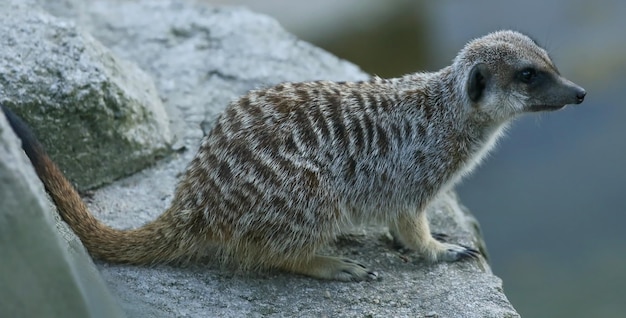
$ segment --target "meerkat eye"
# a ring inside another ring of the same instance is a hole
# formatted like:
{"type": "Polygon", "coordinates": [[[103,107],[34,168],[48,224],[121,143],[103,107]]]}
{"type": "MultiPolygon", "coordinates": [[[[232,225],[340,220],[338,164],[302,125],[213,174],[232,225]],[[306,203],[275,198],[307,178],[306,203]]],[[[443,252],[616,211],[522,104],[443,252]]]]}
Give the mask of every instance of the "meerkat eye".
{"type": "Polygon", "coordinates": [[[524,83],[528,84],[534,80],[536,78],[537,74],[536,70],[532,68],[527,68],[522,70],[521,70],[519,74],[519,79],[524,83]]]}

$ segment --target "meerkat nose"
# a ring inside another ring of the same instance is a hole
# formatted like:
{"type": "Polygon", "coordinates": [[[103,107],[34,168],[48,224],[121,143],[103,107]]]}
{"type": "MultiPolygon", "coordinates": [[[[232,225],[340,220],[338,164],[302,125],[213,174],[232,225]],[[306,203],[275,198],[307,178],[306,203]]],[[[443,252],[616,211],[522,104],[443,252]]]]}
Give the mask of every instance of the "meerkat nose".
{"type": "Polygon", "coordinates": [[[576,94],[577,99],[577,103],[579,103],[579,104],[583,102],[586,95],[586,91],[584,89],[580,88],[580,89],[576,94]]]}

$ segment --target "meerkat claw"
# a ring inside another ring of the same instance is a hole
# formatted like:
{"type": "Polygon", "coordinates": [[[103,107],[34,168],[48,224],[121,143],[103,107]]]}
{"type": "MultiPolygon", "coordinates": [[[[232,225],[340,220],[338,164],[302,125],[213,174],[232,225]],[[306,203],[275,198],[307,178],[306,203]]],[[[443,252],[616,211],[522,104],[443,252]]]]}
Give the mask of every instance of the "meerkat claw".
{"type": "Polygon", "coordinates": [[[436,240],[440,242],[446,242],[449,237],[447,234],[443,233],[431,233],[431,236],[436,240]]]}
{"type": "Polygon", "coordinates": [[[355,281],[374,280],[378,279],[378,273],[374,271],[369,270],[366,266],[351,259],[344,258],[340,260],[342,263],[340,272],[336,274],[336,279],[344,281],[355,281]]]}
{"type": "Polygon", "coordinates": [[[368,273],[368,280],[376,280],[380,279],[380,278],[377,272],[373,271],[369,272],[368,273]]]}
{"type": "Polygon", "coordinates": [[[461,247],[465,249],[465,251],[461,252],[461,258],[459,259],[468,259],[466,258],[473,259],[477,259],[480,257],[481,253],[477,250],[473,248],[463,245],[458,245],[461,247]]]}
{"type": "Polygon", "coordinates": [[[373,271],[367,271],[366,276],[355,276],[353,272],[349,270],[343,270],[342,272],[344,273],[346,277],[350,278],[346,280],[353,281],[376,280],[378,279],[378,273],[373,271]]]}
{"type": "MultiPolygon", "coordinates": [[[[355,265],[366,271],[367,276],[365,280],[377,280],[379,278],[377,272],[369,270],[366,266],[360,263],[350,259],[345,258],[341,260],[346,263],[355,265]]],[[[344,273],[353,274],[353,271],[352,271],[345,269],[343,271],[344,273]]],[[[358,281],[364,280],[361,276],[361,279],[355,279],[358,281]]]]}
{"type": "Polygon", "coordinates": [[[443,243],[445,246],[445,250],[441,256],[438,259],[443,261],[452,262],[458,261],[466,259],[478,259],[480,255],[481,255],[479,251],[473,248],[461,245],[445,243],[443,243]]]}
{"type": "Polygon", "coordinates": [[[362,268],[364,269],[368,268],[366,266],[358,262],[348,258],[342,258],[341,261],[345,263],[352,264],[353,264],[362,268]]]}
{"type": "MultiPolygon", "coordinates": [[[[341,259],[346,263],[353,264],[361,268],[367,272],[367,280],[375,280],[379,278],[378,273],[374,271],[370,271],[366,266],[360,263],[350,259],[344,258],[345,259],[341,259]]],[[[351,274],[353,273],[349,271],[344,269],[343,271],[347,273],[351,274]]],[[[361,280],[363,279],[359,279],[357,280],[361,280]]]]}

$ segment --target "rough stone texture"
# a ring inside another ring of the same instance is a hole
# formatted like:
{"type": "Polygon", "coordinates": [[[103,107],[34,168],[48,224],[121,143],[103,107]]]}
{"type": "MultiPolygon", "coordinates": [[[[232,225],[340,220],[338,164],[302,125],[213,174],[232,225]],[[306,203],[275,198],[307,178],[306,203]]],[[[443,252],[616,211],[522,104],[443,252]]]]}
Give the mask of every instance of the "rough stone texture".
{"type": "Polygon", "coordinates": [[[168,152],[171,136],[165,111],[151,79],[135,65],[117,57],[97,41],[67,20],[56,18],[30,5],[19,4],[19,1],[0,2],[0,101],[14,110],[31,124],[52,157],[73,181],[82,189],[94,187],[140,170],[168,152]]]}
{"type": "MultiPolygon", "coordinates": [[[[272,19],[241,9],[193,5],[180,0],[158,1],[73,1],[39,1],[51,12],[74,20],[120,56],[136,63],[153,77],[179,137],[181,151],[150,168],[96,191],[88,204],[98,218],[116,228],[132,228],[153,219],[167,207],[178,177],[194,154],[205,129],[228,102],[251,88],[267,86],[278,82],[322,79],[335,80],[360,80],[368,77],[356,67],[295,38],[286,32],[272,19]]],[[[96,263],[104,278],[130,317],[292,317],[519,317],[502,292],[500,281],[484,261],[429,265],[420,261],[416,255],[404,255],[393,249],[384,229],[368,228],[341,239],[327,251],[363,261],[380,272],[381,281],[346,283],[322,281],[281,273],[242,273],[219,267],[212,260],[182,268],[166,266],[142,267],[96,263]]],[[[453,192],[444,195],[429,211],[435,231],[450,234],[452,241],[484,248],[475,219],[458,204],[453,192]]]]}
{"type": "Polygon", "coordinates": [[[2,254],[0,266],[0,317],[119,317],[123,315],[79,241],[75,238],[63,239],[56,230],[53,210],[47,201],[42,186],[20,147],[19,141],[0,111],[0,250],[2,254]]]}

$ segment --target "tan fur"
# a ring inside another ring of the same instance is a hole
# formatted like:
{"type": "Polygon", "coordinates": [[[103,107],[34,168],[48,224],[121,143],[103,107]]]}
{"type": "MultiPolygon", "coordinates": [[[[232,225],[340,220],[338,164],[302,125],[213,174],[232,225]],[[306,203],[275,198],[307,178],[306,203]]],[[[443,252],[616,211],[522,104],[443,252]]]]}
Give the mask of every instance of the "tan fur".
{"type": "Polygon", "coordinates": [[[432,261],[452,261],[479,256],[475,249],[438,241],[431,236],[425,212],[427,205],[443,190],[447,190],[472,169],[493,146],[508,122],[522,113],[560,108],[566,104],[583,102],[585,91],[561,77],[545,52],[526,36],[512,31],[500,31],[470,42],[458,55],[452,65],[437,72],[412,74],[396,79],[374,78],[368,82],[346,83],[324,82],[284,83],[268,89],[252,91],[227,107],[208,136],[204,138],[198,152],[178,185],[170,208],[155,221],[135,230],[124,231],[112,229],[97,221],[89,212],[74,189],[42,151],[36,152],[46,160],[33,163],[64,218],[94,257],[113,262],[140,264],[188,260],[212,246],[218,246],[224,255],[246,268],[275,268],[323,279],[358,280],[376,277],[376,273],[353,260],[317,255],[319,248],[332,241],[349,225],[364,221],[387,225],[401,243],[432,261]]]}

